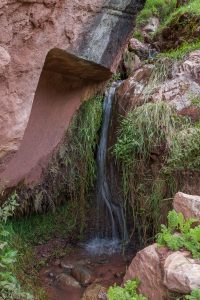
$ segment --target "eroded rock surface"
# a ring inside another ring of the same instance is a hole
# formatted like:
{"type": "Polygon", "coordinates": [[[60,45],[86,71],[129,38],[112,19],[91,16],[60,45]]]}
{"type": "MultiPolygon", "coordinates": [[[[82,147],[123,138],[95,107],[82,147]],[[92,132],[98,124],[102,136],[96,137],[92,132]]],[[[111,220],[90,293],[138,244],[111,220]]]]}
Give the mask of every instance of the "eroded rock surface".
{"type": "Polygon", "coordinates": [[[200,221],[200,196],[194,195],[189,195],[184,193],[178,192],[175,196],[173,203],[173,206],[176,211],[182,213],[186,219],[191,218],[199,219],[200,221]]]}
{"type": "Polygon", "coordinates": [[[27,124],[40,75],[47,55],[50,50],[57,48],[73,52],[80,56],[115,70],[123,50],[133,29],[133,20],[139,8],[140,1],[126,0],[121,1],[107,0],[96,0],[70,1],[48,0],[42,1],[38,0],[4,1],[0,5],[0,27],[5,29],[0,32],[0,96],[1,100],[0,111],[0,158],[8,152],[12,150],[17,150],[21,141],[27,124]]]}
{"type": "Polygon", "coordinates": [[[200,287],[200,264],[196,261],[187,256],[189,256],[189,253],[185,252],[181,252],[177,251],[166,258],[164,266],[164,285],[171,291],[177,292],[180,293],[189,293],[194,289],[199,289],[200,287]]]}
{"type": "Polygon", "coordinates": [[[77,47],[76,43],[77,37],[81,35],[92,23],[95,15],[99,12],[104,1],[102,0],[64,1],[53,0],[49,1],[29,1],[1,1],[0,8],[0,27],[3,29],[0,33],[0,96],[1,100],[0,109],[0,157],[11,150],[17,150],[23,135],[30,113],[33,100],[41,71],[47,54],[52,48],[71,49],[77,47]]]}
{"type": "Polygon", "coordinates": [[[124,279],[124,281],[131,280],[138,277],[141,282],[139,288],[139,292],[143,294],[151,300],[160,299],[158,300],[167,299],[167,290],[163,283],[163,278],[162,271],[160,265],[160,258],[156,250],[157,246],[155,243],[142,250],[138,252],[136,256],[129,267],[124,279]]]}

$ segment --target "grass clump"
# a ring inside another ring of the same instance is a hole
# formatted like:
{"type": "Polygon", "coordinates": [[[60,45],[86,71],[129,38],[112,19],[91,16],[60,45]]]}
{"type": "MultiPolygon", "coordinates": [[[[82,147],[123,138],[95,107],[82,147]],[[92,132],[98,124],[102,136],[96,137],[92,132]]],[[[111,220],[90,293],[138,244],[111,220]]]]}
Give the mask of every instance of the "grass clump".
{"type": "Polygon", "coordinates": [[[171,139],[174,133],[174,128],[179,126],[179,119],[174,116],[173,109],[166,103],[161,101],[156,103],[148,103],[136,108],[131,112],[126,117],[122,119],[117,141],[114,148],[114,152],[115,156],[121,165],[123,182],[122,181],[124,195],[126,200],[125,203],[129,204],[132,208],[134,224],[133,227],[139,231],[139,236],[143,238],[143,242],[146,244],[149,235],[153,236],[158,230],[160,215],[160,201],[163,196],[163,192],[165,185],[165,180],[161,177],[154,178],[150,168],[151,153],[162,153],[167,151],[171,139]]]}
{"type": "Polygon", "coordinates": [[[159,46],[162,52],[161,56],[166,56],[173,59],[181,59],[190,52],[196,50],[200,48],[199,30],[200,14],[200,4],[199,0],[188,1],[189,3],[181,6],[172,13],[168,17],[163,24],[159,27],[153,38],[154,41],[159,41],[159,46]]]}
{"type": "Polygon", "coordinates": [[[158,55],[158,57],[167,57],[174,60],[181,60],[187,55],[191,52],[196,50],[200,49],[200,40],[196,40],[198,41],[187,43],[189,42],[184,42],[181,46],[175,49],[167,51],[168,52],[163,52],[158,55]]]}
{"type": "Polygon", "coordinates": [[[148,299],[144,296],[138,293],[137,290],[138,287],[140,282],[136,279],[137,280],[128,281],[124,284],[124,288],[117,286],[110,287],[108,291],[108,300],[146,300],[148,299]]]}
{"type": "Polygon", "coordinates": [[[137,18],[137,25],[143,26],[148,22],[149,18],[154,17],[158,17],[162,23],[170,13],[175,9],[177,4],[177,0],[147,0],[143,9],[139,14],[137,18]]]}
{"type": "Polygon", "coordinates": [[[154,103],[146,103],[128,113],[126,117],[121,120],[117,141],[114,147],[114,154],[120,164],[122,172],[122,183],[126,209],[131,207],[132,215],[130,218],[133,222],[133,231],[138,233],[142,240],[142,244],[146,244],[152,240],[154,235],[158,232],[162,218],[161,209],[168,211],[170,208],[170,202],[174,193],[182,183],[174,180],[176,174],[186,170],[199,172],[200,166],[200,130],[196,125],[192,125],[187,118],[178,116],[170,105],[162,101],[154,103]]]}
{"type": "Polygon", "coordinates": [[[161,226],[161,231],[157,236],[157,242],[159,246],[166,246],[170,249],[176,251],[180,249],[184,248],[191,252],[192,256],[195,258],[200,259],[200,225],[196,226],[193,229],[192,225],[197,222],[199,221],[195,219],[189,219],[185,220],[183,215],[182,213],[178,213],[177,214],[175,210],[173,210],[168,213],[168,226],[162,225],[161,226]],[[179,236],[174,233],[179,232],[179,236]]]}
{"type": "Polygon", "coordinates": [[[17,205],[16,199],[16,195],[14,193],[3,205],[0,209],[0,296],[2,299],[9,300],[19,299],[28,300],[33,300],[33,296],[29,293],[23,291],[17,278],[14,272],[14,265],[17,260],[17,251],[11,247],[12,243],[11,241],[12,239],[11,233],[5,228],[5,224],[10,216],[12,216],[17,205]]]}
{"type": "Polygon", "coordinates": [[[163,142],[165,143],[167,139],[172,136],[173,130],[175,126],[175,119],[174,119],[171,107],[162,101],[155,103],[147,103],[137,108],[128,114],[128,116],[122,120],[117,143],[114,150],[116,156],[123,164],[127,166],[134,165],[139,161],[148,159],[151,152],[154,149],[162,146],[163,142]]]}
{"type": "Polygon", "coordinates": [[[144,7],[138,15],[136,21],[136,29],[134,32],[134,37],[142,41],[143,40],[142,29],[148,22],[151,17],[156,17],[161,21],[159,22],[163,23],[169,15],[171,13],[175,10],[177,4],[177,0],[147,0],[144,7]]]}
{"type": "Polygon", "coordinates": [[[98,133],[101,125],[102,115],[102,103],[103,97],[99,96],[96,96],[85,102],[81,107],[79,112],[72,122],[70,130],[69,136],[70,143],[68,144],[67,151],[62,154],[62,148],[60,156],[64,157],[64,162],[68,171],[68,175],[67,184],[70,196],[70,197],[75,203],[79,203],[79,213],[80,231],[83,231],[85,221],[86,217],[86,212],[88,201],[88,194],[90,190],[93,186],[96,178],[96,163],[95,159],[94,154],[98,140],[98,133]]]}
{"type": "Polygon", "coordinates": [[[170,172],[187,170],[196,171],[198,172],[200,169],[200,128],[196,127],[189,127],[191,128],[186,128],[180,131],[176,132],[173,139],[170,147],[169,156],[167,160],[165,170],[170,173],[170,172]]]}

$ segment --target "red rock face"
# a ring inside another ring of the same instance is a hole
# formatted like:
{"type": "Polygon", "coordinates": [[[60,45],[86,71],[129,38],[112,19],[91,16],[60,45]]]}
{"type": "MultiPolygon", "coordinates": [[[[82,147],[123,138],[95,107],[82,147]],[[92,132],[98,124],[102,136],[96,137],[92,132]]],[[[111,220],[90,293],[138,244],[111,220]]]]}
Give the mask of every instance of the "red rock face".
{"type": "Polygon", "coordinates": [[[12,150],[17,150],[22,139],[29,117],[34,96],[47,53],[53,48],[70,49],[77,47],[77,38],[85,34],[92,23],[96,14],[100,9],[105,0],[84,0],[80,1],[58,0],[47,0],[43,1],[37,0],[25,0],[15,1],[3,0],[0,4],[0,28],[3,29],[0,33],[0,132],[0,157],[12,150]]]}

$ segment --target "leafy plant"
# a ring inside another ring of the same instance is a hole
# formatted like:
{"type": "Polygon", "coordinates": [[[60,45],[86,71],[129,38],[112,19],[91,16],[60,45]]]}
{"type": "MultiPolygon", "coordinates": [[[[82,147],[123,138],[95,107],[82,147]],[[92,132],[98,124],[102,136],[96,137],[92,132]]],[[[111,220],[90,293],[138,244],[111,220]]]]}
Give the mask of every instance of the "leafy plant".
{"type": "Polygon", "coordinates": [[[178,213],[174,210],[173,210],[168,213],[168,226],[162,225],[161,226],[161,231],[157,236],[157,241],[158,245],[163,246],[167,246],[172,250],[176,251],[182,248],[184,248],[191,252],[193,257],[199,259],[200,257],[200,225],[196,226],[192,229],[192,225],[197,222],[199,221],[195,219],[189,219],[185,220],[183,215],[182,213],[178,213]]]}
{"type": "Polygon", "coordinates": [[[32,300],[33,299],[32,295],[23,291],[22,290],[18,281],[13,274],[13,266],[16,261],[17,251],[11,248],[10,243],[10,232],[5,229],[5,224],[10,216],[12,216],[15,209],[18,205],[16,201],[17,196],[15,192],[3,205],[0,209],[0,295],[3,299],[7,300],[22,299],[32,300]]]}
{"type": "Polygon", "coordinates": [[[185,296],[185,299],[190,300],[200,300],[200,289],[196,289],[192,291],[190,295],[185,296]]]}
{"type": "Polygon", "coordinates": [[[120,287],[116,285],[112,287],[109,288],[108,293],[108,300],[146,300],[148,299],[144,296],[140,294],[138,294],[137,289],[139,285],[140,281],[136,279],[131,281],[130,280],[125,283],[124,288],[120,287]]]}

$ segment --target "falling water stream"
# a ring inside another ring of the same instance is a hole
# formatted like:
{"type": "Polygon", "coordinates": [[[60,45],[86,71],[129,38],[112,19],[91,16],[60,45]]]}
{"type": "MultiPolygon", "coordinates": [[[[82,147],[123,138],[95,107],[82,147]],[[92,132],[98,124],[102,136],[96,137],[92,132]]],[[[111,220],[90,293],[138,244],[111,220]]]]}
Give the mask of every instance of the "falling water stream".
{"type": "Polygon", "coordinates": [[[116,90],[122,82],[117,82],[112,85],[107,92],[105,97],[103,109],[103,122],[101,132],[100,142],[98,147],[97,160],[98,173],[97,178],[97,205],[96,210],[97,214],[96,219],[96,232],[94,237],[86,246],[87,251],[100,255],[104,253],[108,254],[112,254],[117,252],[121,250],[121,246],[123,241],[127,240],[127,232],[123,209],[122,204],[114,202],[112,196],[111,190],[109,185],[107,173],[107,154],[108,146],[109,128],[111,116],[112,108],[112,104],[115,96],[116,90]]]}

